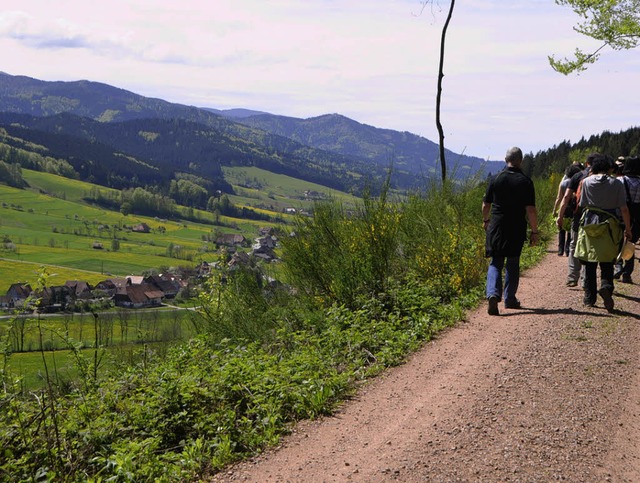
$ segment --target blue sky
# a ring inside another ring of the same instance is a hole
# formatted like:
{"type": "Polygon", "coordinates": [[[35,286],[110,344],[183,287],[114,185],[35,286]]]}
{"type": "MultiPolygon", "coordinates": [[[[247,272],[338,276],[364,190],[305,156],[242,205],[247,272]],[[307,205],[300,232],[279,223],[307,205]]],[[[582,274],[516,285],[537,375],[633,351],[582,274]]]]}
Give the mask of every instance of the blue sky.
{"type": "MultiPolygon", "coordinates": [[[[440,37],[449,2],[436,2],[423,8],[421,0],[181,0],[111,0],[107,2],[32,0],[4,0],[0,18],[1,70],[13,75],[24,75],[45,80],[89,80],[103,82],[144,95],[185,104],[223,109],[240,107],[303,118],[338,112],[364,124],[418,134],[437,142],[435,106],[440,37]]],[[[532,153],[567,140],[574,142],[605,130],[617,132],[639,124],[640,51],[604,52],[601,61],[582,74],[565,77],[550,70],[547,55],[569,56],[577,46],[587,50],[596,44],[572,31],[576,16],[551,0],[458,0],[449,29],[443,86],[442,115],[447,149],[489,159],[502,159],[507,148],[515,144],[532,153]]]]}

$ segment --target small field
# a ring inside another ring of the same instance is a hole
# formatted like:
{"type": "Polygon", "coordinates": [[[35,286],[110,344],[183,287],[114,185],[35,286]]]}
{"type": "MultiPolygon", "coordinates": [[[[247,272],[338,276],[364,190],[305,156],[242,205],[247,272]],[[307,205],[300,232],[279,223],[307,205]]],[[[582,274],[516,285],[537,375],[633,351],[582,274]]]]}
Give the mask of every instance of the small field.
{"type": "Polygon", "coordinates": [[[25,389],[32,389],[40,384],[45,370],[49,370],[52,377],[73,378],[76,370],[75,357],[71,349],[74,348],[86,353],[97,348],[107,351],[109,364],[129,361],[136,350],[145,344],[153,344],[159,351],[165,345],[188,339],[196,333],[192,311],[165,308],[149,310],[136,310],[118,309],[101,313],[96,317],[88,313],[16,318],[7,316],[0,319],[0,340],[6,344],[7,351],[10,355],[7,365],[8,370],[22,378],[25,389]]]}

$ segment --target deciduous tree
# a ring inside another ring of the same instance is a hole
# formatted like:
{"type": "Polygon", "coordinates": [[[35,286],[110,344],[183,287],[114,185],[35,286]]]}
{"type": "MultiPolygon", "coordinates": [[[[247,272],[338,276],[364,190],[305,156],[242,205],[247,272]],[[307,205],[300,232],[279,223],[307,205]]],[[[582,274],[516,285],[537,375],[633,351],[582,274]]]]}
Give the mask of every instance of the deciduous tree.
{"type": "Polygon", "coordinates": [[[600,46],[590,52],[584,52],[580,49],[576,48],[573,59],[556,60],[554,56],[549,56],[549,61],[554,70],[566,75],[575,72],[581,72],[587,69],[589,65],[597,61],[601,50],[608,47],[614,50],[626,50],[636,48],[640,41],[640,0],[555,0],[558,5],[571,7],[576,14],[582,19],[573,29],[579,33],[585,35],[601,42],[600,46]]]}

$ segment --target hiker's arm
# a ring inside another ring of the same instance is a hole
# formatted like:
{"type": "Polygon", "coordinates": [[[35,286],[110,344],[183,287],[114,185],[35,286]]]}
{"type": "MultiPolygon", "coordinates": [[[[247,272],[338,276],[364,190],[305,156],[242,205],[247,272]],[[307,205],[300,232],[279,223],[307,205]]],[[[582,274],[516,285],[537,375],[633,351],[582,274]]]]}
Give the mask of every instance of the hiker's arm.
{"type": "Polygon", "coordinates": [[[632,236],[631,223],[630,212],[627,205],[623,205],[625,206],[620,207],[620,210],[625,227],[625,237],[629,240],[631,240],[632,236]]]}
{"type": "Polygon", "coordinates": [[[553,211],[553,215],[556,216],[558,212],[558,208],[562,201],[565,193],[566,189],[563,189],[562,183],[559,184],[557,196],[555,201],[553,211]]]}
{"type": "Polygon", "coordinates": [[[483,227],[486,229],[488,225],[490,217],[491,203],[488,203],[483,201],[482,206],[483,227]]]}
{"type": "Polygon", "coordinates": [[[558,212],[558,216],[556,222],[559,229],[562,229],[564,216],[564,213],[569,204],[570,201],[574,193],[573,189],[567,188],[565,191],[563,199],[558,212]]]}
{"type": "Polygon", "coordinates": [[[531,231],[531,235],[530,244],[533,246],[537,245],[539,239],[539,235],[537,219],[537,210],[535,206],[530,205],[526,207],[526,214],[531,231]]]}

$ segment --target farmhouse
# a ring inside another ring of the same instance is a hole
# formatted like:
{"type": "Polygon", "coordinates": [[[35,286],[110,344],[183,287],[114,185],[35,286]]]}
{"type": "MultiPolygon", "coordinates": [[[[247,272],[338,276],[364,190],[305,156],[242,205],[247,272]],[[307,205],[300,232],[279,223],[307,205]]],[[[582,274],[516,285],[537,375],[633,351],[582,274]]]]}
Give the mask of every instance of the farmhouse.
{"type": "Polygon", "coordinates": [[[65,310],[72,300],[76,298],[72,288],[66,285],[56,286],[46,287],[40,292],[36,294],[39,300],[39,306],[45,311],[54,311],[65,310]]]}
{"type": "Polygon", "coordinates": [[[131,275],[126,277],[127,283],[129,285],[139,285],[143,283],[144,281],[144,277],[142,276],[137,276],[131,275]]]}
{"type": "Polygon", "coordinates": [[[227,264],[229,268],[237,268],[241,266],[247,266],[250,264],[251,260],[249,255],[243,252],[237,252],[232,255],[231,259],[227,264]]]}
{"type": "Polygon", "coordinates": [[[234,246],[241,245],[245,244],[246,240],[244,236],[240,234],[231,234],[222,234],[216,238],[216,244],[226,246],[234,246]]]}
{"type": "Polygon", "coordinates": [[[10,286],[7,292],[6,296],[7,298],[6,303],[9,308],[19,307],[23,306],[26,300],[32,293],[32,289],[30,285],[25,283],[15,283],[10,286]]]}
{"type": "Polygon", "coordinates": [[[149,226],[145,223],[139,223],[139,224],[132,227],[132,231],[140,233],[150,233],[151,230],[149,226]]]}
{"type": "Polygon", "coordinates": [[[9,308],[10,300],[8,296],[4,295],[0,295],[0,308],[9,308]]]}
{"type": "Polygon", "coordinates": [[[73,297],[76,298],[84,298],[82,299],[90,298],[91,296],[92,287],[88,283],[84,281],[73,280],[65,281],[65,286],[69,288],[73,297]]]}
{"type": "Polygon", "coordinates": [[[182,286],[178,279],[169,275],[152,275],[144,278],[144,283],[154,286],[160,291],[163,292],[163,296],[167,298],[173,298],[177,295],[179,291],[182,286]]]}
{"type": "Polygon", "coordinates": [[[252,248],[256,251],[260,251],[262,249],[274,249],[277,244],[277,238],[274,236],[266,236],[260,237],[255,239],[255,243],[252,248]]]}
{"type": "Polygon", "coordinates": [[[140,285],[129,285],[122,291],[120,291],[114,295],[114,302],[116,306],[131,308],[139,308],[152,307],[161,305],[164,293],[151,284],[142,284],[140,285]]]}
{"type": "Polygon", "coordinates": [[[201,278],[208,276],[211,272],[211,268],[213,267],[215,262],[211,264],[205,261],[202,261],[196,268],[198,277],[201,278]]]}

